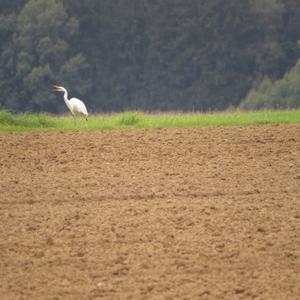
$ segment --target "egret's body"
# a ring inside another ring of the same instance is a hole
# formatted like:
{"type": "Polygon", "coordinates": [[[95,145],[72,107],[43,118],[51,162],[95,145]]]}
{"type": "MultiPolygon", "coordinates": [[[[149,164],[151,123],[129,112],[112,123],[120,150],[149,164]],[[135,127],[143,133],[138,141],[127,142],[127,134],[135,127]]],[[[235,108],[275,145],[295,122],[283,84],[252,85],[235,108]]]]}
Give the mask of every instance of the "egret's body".
{"type": "Polygon", "coordinates": [[[71,112],[74,118],[77,116],[84,116],[87,121],[88,113],[85,105],[80,99],[74,98],[68,99],[68,93],[66,89],[64,87],[55,85],[53,87],[54,92],[55,91],[64,92],[64,100],[66,105],[71,112]]]}

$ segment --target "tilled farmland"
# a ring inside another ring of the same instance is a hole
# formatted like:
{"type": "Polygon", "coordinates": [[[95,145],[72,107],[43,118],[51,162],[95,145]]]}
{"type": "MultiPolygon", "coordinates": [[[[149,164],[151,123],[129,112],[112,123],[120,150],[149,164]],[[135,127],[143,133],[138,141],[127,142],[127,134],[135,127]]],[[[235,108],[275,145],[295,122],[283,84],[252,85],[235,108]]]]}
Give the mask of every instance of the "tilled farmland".
{"type": "Polygon", "coordinates": [[[0,299],[300,299],[300,125],[267,126],[189,129],[152,129],[87,132],[64,132],[0,133],[0,299]]]}

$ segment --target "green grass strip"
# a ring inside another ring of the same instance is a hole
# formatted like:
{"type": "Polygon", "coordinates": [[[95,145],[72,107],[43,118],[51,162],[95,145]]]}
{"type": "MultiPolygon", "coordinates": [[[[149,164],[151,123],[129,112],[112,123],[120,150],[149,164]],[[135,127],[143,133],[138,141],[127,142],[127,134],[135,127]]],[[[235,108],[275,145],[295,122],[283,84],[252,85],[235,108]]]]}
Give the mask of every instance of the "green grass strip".
{"type": "Polygon", "coordinates": [[[54,116],[47,114],[13,114],[5,110],[0,112],[0,131],[14,132],[15,131],[39,131],[60,130],[64,131],[73,130],[105,130],[133,128],[192,128],[207,127],[230,126],[242,126],[268,124],[300,124],[300,110],[280,111],[267,111],[245,112],[236,111],[232,112],[206,113],[164,113],[148,114],[140,112],[127,112],[118,114],[106,115],[91,115],[87,123],[84,119],[78,118],[75,124],[72,116],[54,116]]]}

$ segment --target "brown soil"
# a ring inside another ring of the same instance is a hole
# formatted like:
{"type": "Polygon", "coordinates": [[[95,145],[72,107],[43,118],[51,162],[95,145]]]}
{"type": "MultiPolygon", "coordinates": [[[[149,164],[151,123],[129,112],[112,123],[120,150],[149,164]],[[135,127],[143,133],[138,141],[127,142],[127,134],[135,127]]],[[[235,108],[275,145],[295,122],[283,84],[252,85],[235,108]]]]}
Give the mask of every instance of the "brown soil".
{"type": "Polygon", "coordinates": [[[276,299],[300,299],[300,125],[290,126],[268,126],[204,129],[127,130],[99,132],[0,133],[0,299],[276,299]]]}

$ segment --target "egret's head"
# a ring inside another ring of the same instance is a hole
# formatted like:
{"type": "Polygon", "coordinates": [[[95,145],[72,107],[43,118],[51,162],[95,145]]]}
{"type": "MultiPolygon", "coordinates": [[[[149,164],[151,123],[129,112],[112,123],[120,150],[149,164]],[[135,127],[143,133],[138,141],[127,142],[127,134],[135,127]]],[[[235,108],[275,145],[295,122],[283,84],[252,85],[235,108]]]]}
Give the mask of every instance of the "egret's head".
{"type": "Polygon", "coordinates": [[[53,85],[53,91],[60,92],[64,92],[65,91],[64,87],[56,85],[53,85]]]}

